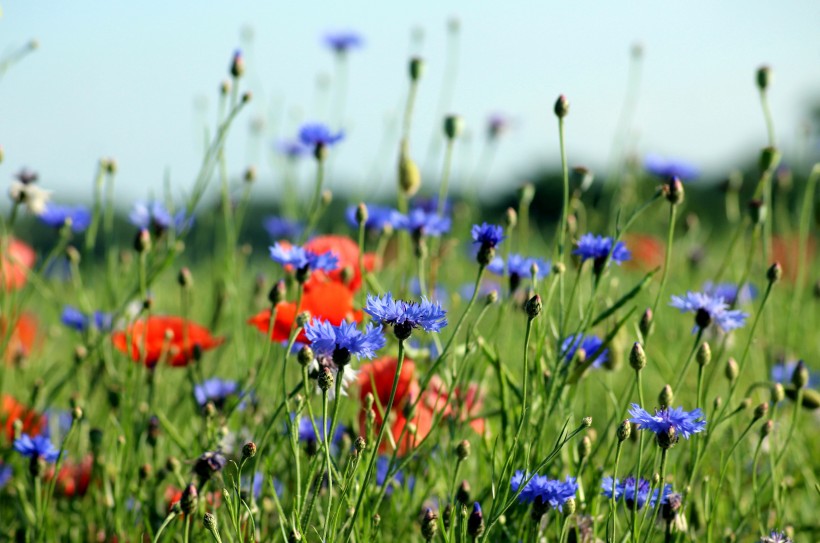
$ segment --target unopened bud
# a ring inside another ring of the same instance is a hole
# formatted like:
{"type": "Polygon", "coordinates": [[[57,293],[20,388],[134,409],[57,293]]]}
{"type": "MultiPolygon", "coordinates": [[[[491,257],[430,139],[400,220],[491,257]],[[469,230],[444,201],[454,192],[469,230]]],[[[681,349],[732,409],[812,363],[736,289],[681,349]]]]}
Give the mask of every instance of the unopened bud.
{"type": "Polygon", "coordinates": [[[409,66],[409,73],[411,81],[418,81],[423,74],[425,69],[425,65],[424,60],[419,57],[414,57],[410,59],[409,66]]]}
{"type": "Polygon", "coordinates": [[[430,509],[428,507],[425,512],[423,519],[422,518],[421,531],[422,535],[425,541],[432,541],[435,537],[437,533],[438,527],[437,523],[438,515],[430,509]]]}
{"type": "Polygon", "coordinates": [[[257,450],[257,446],[254,442],[250,441],[243,446],[242,451],[242,459],[248,459],[253,458],[256,454],[257,450]]]}
{"type": "Polygon", "coordinates": [[[456,454],[459,461],[463,461],[470,456],[471,449],[470,442],[466,440],[462,440],[456,447],[456,454]]]}
{"type": "Polygon", "coordinates": [[[508,230],[514,228],[517,224],[517,213],[514,208],[508,207],[505,213],[505,225],[508,230]]]}
{"type": "Polygon", "coordinates": [[[664,409],[671,406],[674,401],[674,393],[671,386],[668,384],[664,386],[659,394],[658,399],[661,408],[664,409]]]}
{"type": "Polygon", "coordinates": [[[356,208],[355,217],[357,224],[362,225],[366,223],[368,219],[368,209],[365,203],[361,202],[356,208]]]}
{"type": "Polygon", "coordinates": [[[591,427],[592,423],[592,416],[588,416],[583,418],[581,424],[581,428],[587,428],[591,427]]]}
{"type": "Polygon", "coordinates": [[[750,216],[753,224],[761,224],[766,221],[767,212],[767,208],[763,201],[759,199],[754,199],[749,202],[748,207],[750,216]]]}
{"type": "Polygon", "coordinates": [[[783,274],[783,270],[781,265],[779,262],[775,262],[768,268],[767,273],[767,278],[770,283],[775,283],[780,281],[783,274]]]}
{"type": "Polygon", "coordinates": [[[591,445],[592,447],[591,439],[586,435],[578,442],[577,449],[578,455],[580,460],[583,460],[589,456],[591,452],[591,445]]]}
{"type": "Polygon", "coordinates": [[[677,432],[674,426],[669,426],[669,428],[657,434],[657,442],[659,446],[663,449],[669,449],[677,443],[678,439],[677,432]]]}
{"type": "Polygon", "coordinates": [[[625,420],[618,425],[617,434],[618,442],[622,442],[629,438],[631,433],[631,423],[629,420],[625,420]]]}
{"type": "Polygon", "coordinates": [[[236,50],[234,53],[231,64],[230,69],[231,76],[234,78],[239,78],[244,74],[245,68],[244,59],[240,50],[236,50]]]}
{"type": "Polygon", "coordinates": [[[761,438],[765,438],[767,436],[772,432],[774,425],[773,420],[769,419],[762,424],[760,430],[760,434],[761,438]]]}
{"type": "Polygon", "coordinates": [[[758,68],[756,72],[756,83],[759,90],[763,91],[767,90],[771,82],[771,71],[770,66],[764,65],[758,68]]]}
{"type": "Polygon", "coordinates": [[[565,95],[561,94],[557,99],[554,105],[554,112],[557,117],[561,119],[567,116],[569,112],[569,102],[565,95]]]}
{"type": "Polygon", "coordinates": [[[799,389],[804,387],[808,384],[809,378],[809,372],[803,360],[799,360],[797,364],[792,375],[791,381],[794,386],[799,389]]]}
{"type": "Polygon", "coordinates": [[[527,301],[525,308],[527,314],[530,319],[534,319],[541,313],[542,309],[542,303],[540,295],[536,294],[527,301]]]}
{"type": "Polygon", "coordinates": [[[641,333],[644,338],[648,337],[652,330],[653,322],[653,313],[651,309],[647,308],[642,315],[641,319],[639,323],[639,328],[641,333]]]}
{"type": "Polygon", "coordinates": [[[685,193],[681,179],[674,177],[664,185],[663,190],[665,198],[673,205],[677,205],[683,202],[685,193]]]}
{"type": "Polygon", "coordinates": [[[563,506],[563,511],[564,515],[569,516],[573,515],[575,513],[577,505],[576,506],[576,501],[574,497],[568,497],[563,506]]]}
{"type": "Polygon", "coordinates": [[[325,392],[332,388],[334,383],[334,377],[330,369],[326,367],[322,368],[322,369],[318,378],[318,384],[320,389],[325,392]]]}
{"type": "Polygon", "coordinates": [[[463,131],[463,119],[457,115],[449,115],[445,117],[443,127],[444,133],[448,140],[454,140],[460,136],[463,131]]]}
{"type": "Polygon", "coordinates": [[[699,365],[703,367],[709,364],[711,360],[711,350],[709,345],[707,342],[703,342],[698,349],[696,356],[696,360],[699,365]]]}
{"type": "Polygon", "coordinates": [[[635,342],[631,350],[629,358],[630,365],[634,370],[639,371],[643,369],[646,365],[647,361],[646,355],[643,348],[639,342],[635,342]]]}
{"type": "Polygon", "coordinates": [[[770,146],[765,148],[761,151],[759,165],[762,171],[772,170],[780,163],[780,153],[778,149],[770,146]]]}
{"type": "Polygon", "coordinates": [[[769,408],[768,403],[765,402],[758,405],[755,409],[753,415],[753,420],[758,420],[764,417],[767,413],[769,408]]]}
{"type": "Polygon", "coordinates": [[[297,315],[296,322],[298,328],[304,328],[310,320],[310,312],[304,311],[297,315]]]}
{"type": "Polygon", "coordinates": [[[399,173],[399,187],[405,196],[409,198],[416,194],[421,186],[422,181],[420,171],[416,163],[405,151],[400,154],[398,167],[399,173]]]}
{"type": "Polygon", "coordinates": [[[193,280],[191,272],[189,268],[183,267],[179,271],[177,279],[179,285],[184,288],[190,288],[193,284],[193,280]]]}
{"type": "Polygon", "coordinates": [[[358,436],[354,442],[354,446],[357,451],[361,452],[365,450],[367,446],[367,444],[365,438],[361,436],[358,436]]]}
{"type": "Polygon", "coordinates": [[[485,527],[484,524],[483,514],[479,503],[475,501],[472,512],[469,516],[467,522],[467,533],[475,540],[483,535],[485,527]]]}
{"type": "Polygon", "coordinates": [[[198,495],[196,486],[189,483],[183,491],[180,501],[180,505],[183,513],[190,515],[197,509],[198,495]]]}
{"type": "Polygon", "coordinates": [[[771,403],[776,404],[783,400],[785,396],[785,391],[783,385],[780,383],[773,383],[771,390],[771,403]]]}
{"type": "Polygon", "coordinates": [[[727,361],[724,374],[728,381],[732,383],[737,379],[739,372],[739,368],[737,363],[734,358],[730,357],[727,361]]]}
{"type": "Polygon", "coordinates": [[[151,247],[151,239],[150,232],[146,229],[140,229],[135,239],[134,246],[135,251],[140,254],[149,251],[151,247]]]}

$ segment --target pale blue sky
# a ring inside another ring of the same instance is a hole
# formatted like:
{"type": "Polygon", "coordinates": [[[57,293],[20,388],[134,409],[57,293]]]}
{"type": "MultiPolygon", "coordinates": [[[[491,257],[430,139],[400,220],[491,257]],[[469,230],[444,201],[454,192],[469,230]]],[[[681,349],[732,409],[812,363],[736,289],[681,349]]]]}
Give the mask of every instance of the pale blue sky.
{"type": "Polygon", "coordinates": [[[161,193],[166,170],[177,192],[189,188],[201,160],[203,119],[196,106],[207,102],[207,121],[214,121],[218,89],[244,26],[253,28],[253,46],[247,50],[248,85],[255,93],[253,104],[238,122],[227,154],[231,172],[238,175],[249,163],[255,163],[268,190],[276,190],[271,162],[248,145],[252,117],[266,121],[265,153],[277,136],[294,131],[300,119],[333,120],[317,107],[317,76],[333,73],[333,56],[321,46],[320,36],[329,29],[356,29],[365,37],[366,47],[351,54],[345,123],[349,137],[333,154],[331,188],[348,179],[357,187],[392,189],[396,147],[391,141],[388,155],[372,169],[385,134],[385,120],[395,116],[404,100],[411,29],[419,26],[426,31],[420,52],[429,66],[421,85],[412,139],[415,157],[425,166],[429,137],[440,122],[436,114],[445,61],[446,21],[454,15],[461,21],[460,62],[450,111],[461,113],[474,133],[474,144],[458,149],[456,165],[462,175],[472,170],[482,146],[486,117],[497,110],[512,115],[518,125],[501,144],[490,178],[495,186],[518,184],[535,165],[559,160],[552,104],[560,92],[572,101],[567,126],[569,162],[603,170],[607,162],[627,80],[630,46],[639,41],[645,49],[643,76],[635,122],[639,151],[686,158],[712,173],[724,173],[765,143],[765,131],[754,83],[755,69],[765,62],[775,70],[771,98],[780,146],[790,152],[808,103],[820,94],[820,3],[814,1],[675,2],[510,2],[417,0],[413,2],[313,2],[119,1],[5,0],[0,21],[0,50],[18,47],[35,37],[41,47],[0,79],[0,142],[7,158],[0,166],[0,179],[7,180],[24,165],[39,171],[44,187],[53,189],[59,201],[89,197],[97,158],[113,155],[119,163],[118,194],[122,202],[161,193]]]}

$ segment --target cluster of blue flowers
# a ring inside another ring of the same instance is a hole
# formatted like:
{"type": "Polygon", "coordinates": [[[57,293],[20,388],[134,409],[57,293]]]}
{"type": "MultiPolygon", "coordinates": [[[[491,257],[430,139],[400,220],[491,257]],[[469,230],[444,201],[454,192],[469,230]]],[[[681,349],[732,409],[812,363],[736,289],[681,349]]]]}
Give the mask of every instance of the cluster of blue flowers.
{"type": "Polygon", "coordinates": [[[63,309],[61,316],[61,320],[64,325],[80,332],[84,332],[92,327],[99,331],[104,332],[110,331],[113,326],[113,315],[102,311],[95,311],[91,316],[87,315],[74,306],[66,305],[63,309]]]}
{"type": "Polygon", "coordinates": [[[71,230],[76,234],[85,231],[90,225],[92,221],[92,215],[89,209],[83,206],[64,206],[52,203],[48,203],[43,212],[39,215],[39,219],[45,224],[51,227],[60,229],[69,221],[71,230]]]}
{"type": "Polygon", "coordinates": [[[298,271],[320,270],[329,272],[337,269],[339,260],[335,253],[330,251],[320,254],[315,253],[300,246],[287,246],[277,242],[274,246],[270,247],[270,255],[273,260],[284,266],[292,266],[298,271]]]}
{"type": "Polygon", "coordinates": [[[24,433],[19,438],[14,441],[13,448],[23,456],[33,459],[41,459],[48,463],[53,463],[59,458],[59,450],[55,448],[48,437],[40,435],[32,437],[24,433]]]}
{"type": "MultiPolygon", "coordinates": [[[[532,503],[543,506],[547,505],[552,508],[561,511],[563,506],[570,498],[574,498],[578,489],[578,484],[574,477],[569,476],[563,481],[551,479],[549,477],[535,474],[525,485],[518,496],[519,503],[532,503]]],[[[529,476],[522,471],[517,470],[511,479],[511,488],[513,492],[519,492],[520,487],[529,476]]]]}
{"type": "MultiPolygon", "coordinates": [[[[607,476],[602,481],[602,493],[611,499],[614,491],[615,502],[622,501],[630,511],[635,505],[638,509],[642,509],[648,500],[650,507],[654,507],[658,499],[659,489],[655,489],[650,496],[650,492],[651,486],[650,482],[642,478],[637,479],[633,476],[629,476],[624,481],[607,476]]],[[[661,499],[662,504],[666,503],[668,497],[672,492],[672,485],[667,483],[664,487],[661,499]]]]}
{"type": "Polygon", "coordinates": [[[311,343],[311,347],[317,357],[329,357],[338,364],[343,359],[347,361],[351,356],[370,359],[376,356],[376,351],[384,347],[386,340],[382,332],[382,326],[375,326],[369,322],[364,331],[358,330],[355,322],[341,324],[336,326],[326,321],[315,319],[305,326],[305,334],[311,343]]]}
{"type": "Polygon", "coordinates": [[[616,242],[611,238],[588,233],[581,236],[577,243],[577,247],[572,254],[579,256],[583,262],[591,258],[595,263],[596,271],[602,271],[597,268],[602,268],[605,262],[610,261],[619,264],[630,259],[632,255],[624,243],[620,241],[616,242]]]}

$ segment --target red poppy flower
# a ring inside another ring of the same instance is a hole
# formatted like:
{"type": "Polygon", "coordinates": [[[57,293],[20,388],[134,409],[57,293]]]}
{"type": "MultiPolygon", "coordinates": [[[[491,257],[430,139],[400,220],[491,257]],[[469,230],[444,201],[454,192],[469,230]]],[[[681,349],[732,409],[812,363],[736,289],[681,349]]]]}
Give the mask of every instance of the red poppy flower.
{"type": "MultiPolygon", "coordinates": [[[[340,283],[332,282],[310,282],[304,286],[304,292],[301,305],[301,311],[307,311],[313,317],[328,321],[334,325],[338,325],[345,321],[361,321],[362,313],[353,309],[353,293],[340,283]]],[[[299,312],[295,302],[280,302],[277,306],[276,314],[271,341],[287,341],[295,319],[299,312]]],[[[271,310],[266,309],[250,318],[247,322],[266,334],[268,332],[271,310]]],[[[303,343],[310,343],[302,330],[296,340],[303,343]]]]}
{"type": "MultiPolygon", "coordinates": [[[[354,291],[360,289],[362,278],[359,267],[359,245],[348,237],[331,235],[316,236],[305,244],[304,248],[318,254],[332,251],[337,256],[339,263],[339,268],[333,272],[313,271],[310,281],[332,281],[343,283],[342,277],[345,268],[350,268],[352,276],[347,286],[354,291]]],[[[377,261],[375,255],[367,252],[362,260],[366,271],[371,271],[377,267],[377,261]]]]}
{"type": "MultiPolygon", "coordinates": [[[[168,511],[172,509],[174,505],[180,501],[182,497],[183,491],[174,486],[170,486],[166,488],[164,495],[168,511]]],[[[222,494],[221,492],[218,493],[213,491],[206,493],[205,498],[206,502],[211,510],[216,510],[221,506],[222,494]]]]}
{"type": "Polygon", "coordinates": [[[634,269],[639,269],[647,271],[663,266],[665,258],[665,244],[656,237],[651,235],[634,233],[625,235],[623,241],[629,249],[632,255],[632,259],[625,262],[625,266],[634,269]]]}
{"type": "Polygon", "coordinates": [[[10,444],[14,439],[14,423],[19,419],[22,423],[22,432],[32,436],[38,435],[44,430],[46,423],[46,418],[38,414],[21,403],[13,397],[9,395],[4,394],[0,396],[0,424],[10,444]]]}
{"type": "Polygon", "coordinates": [[[26,244],[13,238],[9,238],[0,242],[3,246],[3,251],[0,257],[0,280],[6,291],[18,289],[22,287],[26,282],[28,272],[33,265],[36,259],[36,255],[33,249],[26,244]]]}
{"type": "MultiPolygon", "coordinates": [[[[68,498],[85,496],[91,479],[93,463],[93,457],[88,454],[81,462],[77,463],[67,460],[58,473],[55,488],[58,494],[68,498]]],[[[45,475],[46,480],[51,480],[54,474],[53,466],[45,475]]]]}
{"type": "Polygon", "coordinates": [[[470,426],[479,434],[483,435],[485,428],[485,422],[483,418],[478,418],[477,415],[483,405],[483,398],[476,383],[470,383],[465,392],[458,388],[449,394],[444,383],[438,376],[433,376],[427,388],[424,392],[420,403],[424,403],[431,411],[443,411],[443,416],[462,422],[469,422],[470,426]]]}
{"type": "MultiPolygon", "coordinates": [[[[12,321],[13,329],[4,353],[4,359],[7,364],[12,363],[30,355],[34,346],[37,334],[37,321],[32,315],[24,313],[12,321]]],[[[0,337],[4,337],[6,333],[6,321],[0,316],[0,337]]]]}
{"type": "MultiPolygon", "coordinates": [[[[795,281],[797,277],[798,266],[799,262],[799,254],[803,252],[807,269],[810,269],[810,263],[813,262],[816,251],[816,244],[814,238],[808,238],[804,247],[800,247],[800,240],[798,236],[793,235],[791,236],[773,236],[772,241],[772,252],[773,261],[779,262],[783,269],[783,276],[790,281],[795,281]]],[[[810,272],[806,277],[810,277],[810,272]]]]}
{"type": "Polygon", "coordinates": [[[123,331],[113,332],[112,337],[115,348],[125,353],[129,353],[134,361],[139,362],[143,360],[148,367],[152,367],[166,355],[171,366],[186,366],[194,357],[196,347],[203,351],[218,347],[225,338],[214,337],[207,328],[179,317],[169,316],[153,316],[146,319],[140,319],[123,331]],[[131,343],[129,349],[128,344],[129,338],[131,343]]]}

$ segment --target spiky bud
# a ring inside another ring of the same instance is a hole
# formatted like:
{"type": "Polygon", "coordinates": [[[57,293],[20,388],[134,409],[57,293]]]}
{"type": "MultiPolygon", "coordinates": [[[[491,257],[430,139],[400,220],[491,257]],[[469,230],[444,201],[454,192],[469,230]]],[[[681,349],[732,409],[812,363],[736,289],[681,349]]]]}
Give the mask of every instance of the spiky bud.
{"type": "Polygon", "coordinates": [[[425,541],[432,541],[436,536],[438,528],[437,521],[439,516],[429,508],[427,508],[424,514],[421,525],[421,532],[425,541]]]}
{"type": "Polygon", "coordinates": [[[298,351],[297,359],[300,365],[306,366],[312,363],[314,359],[314,352],[309,346],[305,345],[298,351]]]}
{"type": "Polygon", "coordinates": [[[591,416],[587,416],[582,419],[580,427],[583,428],[587,428],[591,427],[592,423],[592,418],[591,416]]]}
{"type": "Polygon", "coordinates": [[[494,289],[495,290],[491,290],[486,296],[485,299],[485,303],[486,305],[490,305],[495,304],[498,300],[498,292],[494,289]]]}
{"type": "Polygon", "coordinates": [[[470,442],[466,440],[461,440],[458,444],[456,448],[456,454],[459,461],[463,461],[470,456],[471,449],[470,442]]]}
{"type": "Polygon", "coordinates": [[[767,280],[772,284],[780,281],[783,274],[783,270],[781,265],[779,262],[775,262],[768,268],[767,273],[767,280]]]}
{"type": "Polygon", "coordinates": [[[623,420],[619,425],[617,431],[617,437],[620,443],[629,438],[631,433],[631,422],[628,420],[623,420]]]}
{"type": "Polygon", "coordinates": [[[198,495],[196,486],[192,484],[188,484],[183,491],[180,501],[180,505],[183,513],[190,516],[197,509],[198,495]]]}
{"type": "Polygon", "coordinates": [[[556,116],[560,119],[562,119],[568,115],[570,105],[568,100],[565,95],[561,94],[557,99],[554,105],[554,112],[556,116]]]}
{"type": "Polygon", "coordinates": [[[318,378],[318,384],[320,389],[325,392],[332,388],[334,383],[334,377],[330,369],[324,366],[321,371],[318,378]]]}
{"type": "Polygon", "coordinates": [[[250,441],[243,446],[242,451],[242,456],[243,460],[246,460],[252,458],[256,455],[257,450],[257,446],[254,442],[250,441]]]}
{"type": "Polygon", "coordinates": [[[213,534],[216,534],[218,529],[217,523],[217,519],[215,515],[209,512],[206,512],[203,518],[203,523],[206,530],[213,534]]]}
{"type": "Polygon", "coordinates": [[[643,348],[639,342],[635,342],[632,348],[630,353],[629,360],[630,365],[634,370],[638,371],[642,370],[646,366],[647,360],[645,352],[643,348]]]}
{"type": "Polygon", "coordinates": [[[563,511],[564,515],[569,516],[573,515],[575,513],[577,505],[576,506],[576,501],[574,497],[569,497],[563,505],[563,511]]]}
{"type": "Polygon", "coordinates": [[[297,315],[296,320],[297,327],[304,328],[308,322],[310,322],[311,317],[309,311],[303,311],[297,315]]]}
{"type": "Polygon", "coordinates": [[[367,446],[367,443],[365,438],[361,436],[358,436],[354,442],[354,446],[357,451],[361,452],[365,450],[367,446]]]}
{"type": "Polygon", "coordinates": [[[541,313],[542,309],[542,301],[540,295],[536,294],[528,300],[525,306],[525,309],[529,319],[534,319],[541,313]]]}
{"type": "Polygon", "coordinates": [[[711,349],[708,342],[703,342],[698,349],[696,356],[696,360],[698,364],[702,367],[708,365],[712,359],[711,349]]]}
{"type": "Polygon", "coordinates": [[[658,399],[661,409],[671,406],[674,401],[674,393],[671,386],[668,384],[664,386],[659,394],[658,399]]]}
{"type": "Polygon", "coordinates": [[[479,502],[474,502],[473,509],[467,521],[467,532],[474,540],[483,535],[485,529],[483,515],[479,502]]]}

